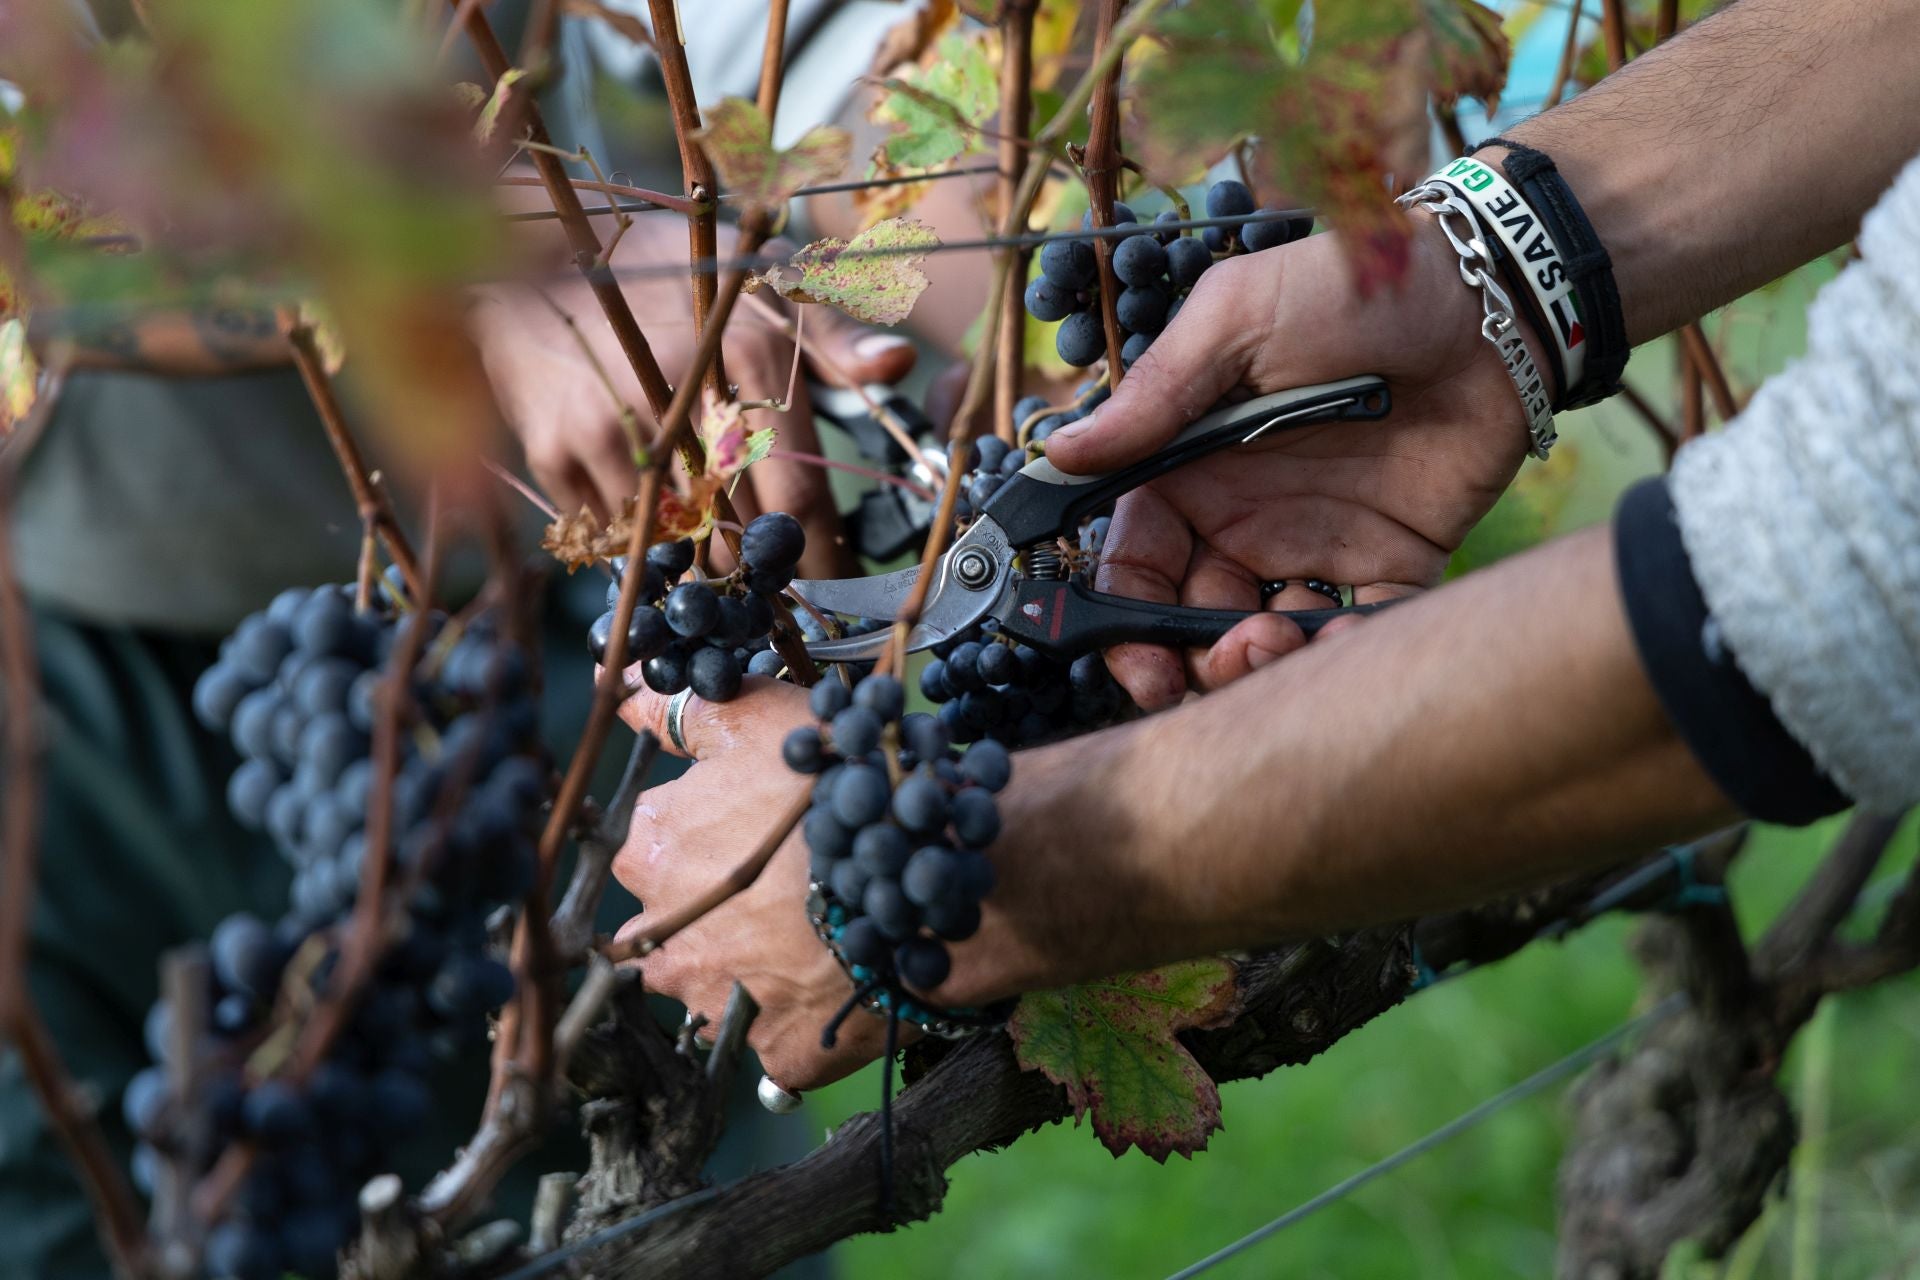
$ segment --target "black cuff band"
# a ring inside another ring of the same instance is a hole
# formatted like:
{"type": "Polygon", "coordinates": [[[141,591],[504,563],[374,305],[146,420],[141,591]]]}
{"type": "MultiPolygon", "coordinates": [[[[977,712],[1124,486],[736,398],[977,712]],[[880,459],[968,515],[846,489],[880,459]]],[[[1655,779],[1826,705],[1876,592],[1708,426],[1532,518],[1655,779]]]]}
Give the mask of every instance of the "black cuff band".
{"type": "Polygon", "coordinates": [[[1520,190],[1566,262],[1587,344],[1584,374],[1578,387],[1563,387],[1558,409],[1588,406],[1617,393],[1630,352],[1625,333],[1623,312],[1608,253],[1572,191],[1550,158],[1534,149],[1497,136],[1475,145],[1473,152],[1497,145],[1510,152],[1502,166],[1509,181],[1520,190]]]}
{"type": "Polygon", "coordinates": [[[1643,668],[1676,731],[1717,786],[1746,813],[1763,821],[1803,824],[1850,807],[1851,802],[1818,768],[1803,746],[1782,727],[1765,697],[1755,690],[1722,640],[1717,622],[1711,617],[1688,560],[1664,477],[1638,483],[1624,495],[1615,516],[1615,553],[1623,604],[1643,668]]]}

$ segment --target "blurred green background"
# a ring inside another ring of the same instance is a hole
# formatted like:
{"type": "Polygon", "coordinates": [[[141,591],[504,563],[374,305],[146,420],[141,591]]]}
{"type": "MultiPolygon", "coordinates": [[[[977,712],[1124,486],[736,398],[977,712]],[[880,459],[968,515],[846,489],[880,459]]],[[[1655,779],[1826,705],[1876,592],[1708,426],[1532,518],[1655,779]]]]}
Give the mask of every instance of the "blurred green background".
{"type": "MultiPolygon", "coordinates": [[[[1206,1255],[1616,1026],[1642,1007],[1640,976],[1625,947],[1634,920],[1614,917],[1418,995],[1308,1064],[1223,1088],[1224,1129],[1203,1154],[1158,1165],[1136,1152],[1115,1161],[1085,1127],[1050,1126],[1000,1153],[968,1157],[954,1168],[945,1212],[896,1234],[848,1240],[834,1254],[845,1277],[1165,1276],[1206,1255]]],[[[1920,1119],[1906,1090],[1920,1060],[1920,983],[1902,981],[1830,1003],[1796,1042],[1783,1076],[1806,1135],[1784,1194],[1723,1264],[1676,1257],[1667,1268],[1672,1280],[1895,1277],[1920,1273],[1920,1119]]],[[[1258,1277],[1479,1280],[1549,1276],[1553,1267],[1555,1174],[1566,1134],[1565,1086],[1507,1108],[1483,1125],[1214,1270],[1222,1279],[1258,1277]]],[[[1553,463],[1528,464],[1521,481],[1464,547],[1455,569],[1465,571],[1554,534],[1606,519],[1621,488],[1664,462],[1653,435],[1629,407],[1614,402],[1564,417],[1553,463]]],[[[1726,357],[1737,393],[1749,391],[1803,348],[1805,305],[1838,264],[1823,260],[1708,319],[1707,332],[1726,357]]],[[[1735,867],[1730,888],[1748,936],[1762,929],[1805,879],[1844,819],[1803,830],[1761,829],[1735,867]]],[[[877,1103],[877,1067],[811,1098],[805,1119],[822,1130],[877,1103]]],[[[1657,343],[1636,354],[1629,380],[1673,418],[1677,363],[1671,343],[1657,343]]],[[[1898,837],[1881,880],[1898,876],[1915,857],[1912,823],[1898,837]]]]}

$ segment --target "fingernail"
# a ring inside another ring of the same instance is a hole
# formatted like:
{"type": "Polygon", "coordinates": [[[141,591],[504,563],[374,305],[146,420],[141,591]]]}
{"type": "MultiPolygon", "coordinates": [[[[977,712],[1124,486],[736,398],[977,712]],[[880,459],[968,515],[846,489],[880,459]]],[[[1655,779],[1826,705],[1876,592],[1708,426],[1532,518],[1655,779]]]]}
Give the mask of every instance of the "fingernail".
{"type": "Polygon", "coordinates": [[[1070,439],[1083,434],[1093,428],[1096,424],[1097,411],[1083,418],[1056,428],[1047,438],[1051,439],[1070,439]]]}
{"type": "Polygon", "coordinates": [[[1284,655],[1279,652],[1264,648],[1256,644],[1249,644],[1247,652],[1248,662],[1251,669],[1258,670],[1284,655]]]}
{"type": "Polygon", "coordinates": [[[856,341],[853,347],[854,354],[859,358],[865,360],[878,359],[913,345],[910,340],[896,335],[881,333],[865,335],[856,341]]]}

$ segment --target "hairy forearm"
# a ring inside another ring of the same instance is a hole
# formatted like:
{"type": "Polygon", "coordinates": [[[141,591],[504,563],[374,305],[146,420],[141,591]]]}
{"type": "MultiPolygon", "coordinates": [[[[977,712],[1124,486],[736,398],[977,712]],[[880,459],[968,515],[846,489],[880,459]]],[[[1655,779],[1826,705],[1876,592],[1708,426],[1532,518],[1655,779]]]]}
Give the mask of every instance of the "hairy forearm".
{"type": "Polygon", "coordinates": [[[1640,668],[1620,605],[1606,531],[1596,529],[1471,577],[1290,656],[1211,696],[1126,728],[1023,755],[1004,801],[1007,833],[992,851],[1003,877],[985,930],[957,956],[958,994],[973,998],[1454,907],[1579,870],[1724,822],[1731,810],[1673,734],[1640,668]]]}
{"type": "Polygon", "coordinates": [[[1632,343],[1656,337],[1847,241],[1902,164],[1920,150],[1920,77],[1912,74],[1912,52],[1920,46],[1920,3],[1915,0],[1738,0],[1566,104],[1511,129],[1506,135],[1551,156],[1588,214],[1611,256],[1632,343]]]}
{"type": "Polygon", "coordinates": [[[69,367],[117,369],[181,376],[215,376],[289,364],[289,347],[274,310],[265,306],[207,304],[154,309],[109,308],[35,313],[29,324],[29,341],[44,355],[58,358],[69,367]]]}

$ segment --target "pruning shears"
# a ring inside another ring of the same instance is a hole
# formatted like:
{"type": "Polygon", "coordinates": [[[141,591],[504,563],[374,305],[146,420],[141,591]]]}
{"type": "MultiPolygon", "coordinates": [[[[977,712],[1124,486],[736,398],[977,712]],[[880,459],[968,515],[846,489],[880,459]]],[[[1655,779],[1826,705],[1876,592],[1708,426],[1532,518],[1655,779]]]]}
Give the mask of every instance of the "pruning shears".
{"type": "MultiPolygon", "coordinates": [[[[1288,390],[1216,409],[1199,419],[1154,454],[1116,472],[1084,476],[1067,476],[1042,457],[1011,476],[931,569],[934,576],[906,645],[911,652],[932,647],[990,617],[1010,637],[1046,652],[1073,656],[1125,641],[1198,648],[1215,642],[1250,613],[1154,603],[1098,592],[1067,578],[1056,548],[1059,538],[1074,536],[1082,520],[1136,487],[1222,449],[1254,443],[1278,431],[1333,422],[1379,420],[1390,410],[1390,395],[1382,379],[1369,375],[1288,390]]],[[[891,573],[855,579],[793,581],[791,590],[819,611],[870,619],[896,621],[922,570],[917,565],[891,573]]],[[[885,630],[809,643],[809,654],[826,662],[876,659],[890,640],[885,630]]],[[[1310,635],[1335,618],[1370,612],[1379,606],[1366,605],[1286,613],[1310,635]]]]}

